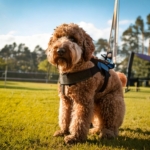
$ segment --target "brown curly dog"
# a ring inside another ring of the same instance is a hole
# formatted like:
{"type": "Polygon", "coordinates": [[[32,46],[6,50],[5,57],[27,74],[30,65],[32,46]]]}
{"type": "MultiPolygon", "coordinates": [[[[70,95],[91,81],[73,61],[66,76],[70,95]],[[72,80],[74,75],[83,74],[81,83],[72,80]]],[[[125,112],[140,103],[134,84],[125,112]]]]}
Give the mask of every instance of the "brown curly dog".
{"type": "MultiPolygon", "coordinates": [[[[109,71],[110,76],[108,80],[107,85],[104,91],[100,92],[98,91],[102,88],[105,81],[105,75],[101,71],[97,72],[92,76],[73,84],[63,86],[63,91],[60,84],[59,89],[60,104],[59,113],[59,123],[60,129],[54,133],[54,136],[65,136],[64,141],[69,144],[73,143],[82,142],[86,141],[88,132],[92,134],[99,134],[99,138],[115,138],[118,134],[118,130],[122,123],[124,118],[125,110],[125,106],[123,94],[122,84],[120,79],[116,72],[112,68],[109,71]],[[91,122],[93,124],[93,128],[90,129],[91,122]]],[[[53,34],[48,44],[47,52],[48,61],[52,64],[58,67],[59,73],[62,75],[66,74],[67,77],[69,74],[83,71],[93,67],[95,64],[91,60],[93,52],[95,48],[91,37],[81,28],[77,25],[72,23],[70,24],[63,24],[59,26],[55,29],[53,34]]]]}

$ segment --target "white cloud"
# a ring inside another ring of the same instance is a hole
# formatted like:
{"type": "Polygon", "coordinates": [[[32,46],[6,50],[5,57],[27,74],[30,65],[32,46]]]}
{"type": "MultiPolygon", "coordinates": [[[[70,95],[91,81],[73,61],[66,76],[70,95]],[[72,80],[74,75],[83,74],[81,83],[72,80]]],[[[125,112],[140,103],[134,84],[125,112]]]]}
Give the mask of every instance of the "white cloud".
{"type": "MultiPolygon", "coordinates": [[[[10,31],[8,34],[4,35],[0,35],[0,49],[4,47],[7,44],[13,44],[11,43],[16,42],[18,44],[23,43],[28,47],[29,47],[30,50],[33,51],[36,45],[40,45],[43,49],[46,49],[47,47],[48,42],[50,38],[51,34],[45,33],[47,34],[37,34],[29,36],[22,36],[14,35],[18,32],[14,31],[10,31]]],[[[99,29],[95,27],[92,23],[80,22],[79,25],[81,27],[96,41],[97,40],[100,38],[103,38],[108,39],[109,37],[110,31],[110,27],[107,27],[103,29],[99,29]]]]}
{"type": "Polygon", "coordinates": [[[11,33],[10,31],[9,34],[4,35],[0,35],[0,49],[2,48],[7,44],[13,44],[11,43],[16,42],[18,44],[23,43],[32,51],[34,50],[35,46],[39,45],[44,49],[46,49],[48,44],[48,42],[50,38],[51,34],[39,34],[28,36],[21,36],[13,35],[12,31],[11,33]]]}
{"type": "MultiPolygon", "coordinates": [[[[14,42],[18,43],[16,44],[24,43],[31,51],[34,50],[35,46],[39,45],[44,49],[48,48],[47,47],[47,45],[51,35],[51,33],[39,34],[37,34],[29,36],[20,36],[16,35],[17,33],[17,31],[10,31],[10,32],[4,35],[0,35],[0,49],[4,47],[7,44],[12,44],[14,42]]],[[[93,40],[97,41],[99,38],[103,38],[108,40],[110,35],[111,24],[112,20],[108,20],[105,28],[98,28],[93,25],[95,24],[83,22],[79,22],[78,25],[84,29],[93,39],[93,40]]],[[[122,20],[121,22],[120,20],[119,30],[119,36],[124,30],[124,26],[122,27],[120,27],[120,25],[127,25],[131,23],[133,21],[131,20],[122,20]]]]}
{"type": "MultiPolygon", "coordinates": [[[[83,22],[78,23],[80,27],[82,27],[94,40],[98,40],[99,38],[103,38],[109,40],[110,33],[111,29],[112,20],[108,20],[107,23],[106,27],[101,29],[99,28],[97,28],[93,25],[95,24],[83,22]]],[[[120,42],[120,37],[122,34],[122,33],[126,28],[127,27],[123,25],[129,25],[134,22],[131,20],[121,20],[119,23],[119,35],[118,39],[120,42]]]]}
{"type": "Polygon", "coordinates": [[[78,23],[80,27],[82,27],[94,40],[98,40],[100,38],[108,39],[109,37],[110,31],[110,27],[107,27],[103,29],[99,29],[95,27],[92,23],[91,23],[82,22],[78,23]]]}

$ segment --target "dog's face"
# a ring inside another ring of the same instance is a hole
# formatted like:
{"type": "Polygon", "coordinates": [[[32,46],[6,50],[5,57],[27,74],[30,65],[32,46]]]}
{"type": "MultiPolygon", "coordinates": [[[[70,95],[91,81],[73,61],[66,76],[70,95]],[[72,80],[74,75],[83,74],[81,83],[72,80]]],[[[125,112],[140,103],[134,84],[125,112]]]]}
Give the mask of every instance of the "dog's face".
{"type": "Polygon", "coordinates": [[[52,64],[61,68],[66,70],[71,68],[76,64],[82,59],[83,59],[86,61],[90,60],[93,52],[94,50],[94,45],[92,41],[92,38],[81,28],[77,25],[72,23],[70,24],[63,24],[56,28],[49,42],[48,47],[46,53],[47,53],[48,61],[52,64]]]}

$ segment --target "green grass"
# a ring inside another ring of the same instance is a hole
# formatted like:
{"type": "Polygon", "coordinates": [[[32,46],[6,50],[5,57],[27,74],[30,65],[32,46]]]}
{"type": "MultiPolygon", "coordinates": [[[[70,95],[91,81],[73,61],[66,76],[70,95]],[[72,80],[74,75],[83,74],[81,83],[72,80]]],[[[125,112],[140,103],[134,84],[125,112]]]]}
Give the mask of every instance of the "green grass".
{"type": "Polygon", "coordinates": [[[150,150],[150,88],[141,88],[139,92],[135,92],[133,87],[130,92],[123,94],[125,95],[126,109],[126,113],[124,122],[120,129],[119,135],[116,139],[110,140],[99,140],[97,135],[93,136],[89,135],[86,143],[73,145],[65,145],[62,137],[55,138],[51,135],[58,129],[58,115],[59,99],[57,95],[57,85],[53,84],[36,83],[18,82],[7,82],[6,88],[4,85],[4,81],[0,81],[0,150],[60,150],[125,150],[133,150],[131,149],[140,150],[150,150]]]}

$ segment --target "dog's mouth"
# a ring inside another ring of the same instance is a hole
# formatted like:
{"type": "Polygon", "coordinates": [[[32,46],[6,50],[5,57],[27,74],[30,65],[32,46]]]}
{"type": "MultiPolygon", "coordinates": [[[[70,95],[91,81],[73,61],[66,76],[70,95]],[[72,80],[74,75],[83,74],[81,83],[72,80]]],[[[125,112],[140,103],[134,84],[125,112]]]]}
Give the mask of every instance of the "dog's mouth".
{"type": "Polygon", "coordinates": [[[55,61],[58,69],[59,65],[60,66],[66,69],[70,67],[71,66],[71,62],[69,62],[66,58],[62,57],[58,57],[58,59],[57,57],[55,61]]]}

